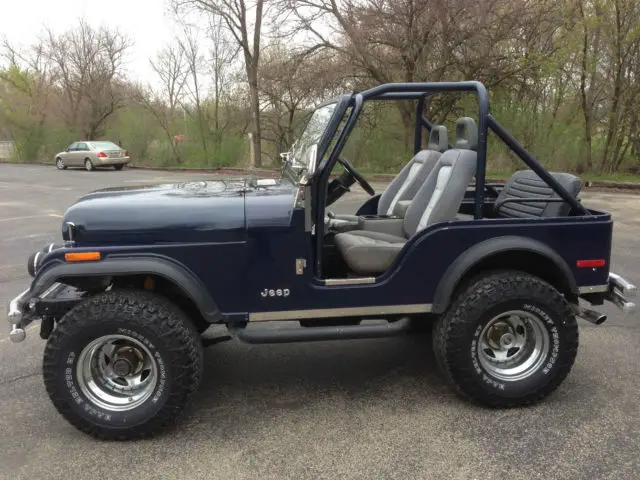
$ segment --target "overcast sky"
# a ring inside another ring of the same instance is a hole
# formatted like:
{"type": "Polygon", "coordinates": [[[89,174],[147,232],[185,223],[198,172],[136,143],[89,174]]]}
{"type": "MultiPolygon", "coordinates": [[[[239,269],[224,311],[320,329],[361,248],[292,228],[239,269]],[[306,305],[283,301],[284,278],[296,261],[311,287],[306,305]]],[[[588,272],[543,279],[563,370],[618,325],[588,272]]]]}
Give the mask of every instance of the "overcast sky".
{"type": "Polygon", "coordinates": [[[149,60],[163,44],[170,41],[175,31],[175,23],[173,15],[168,9],[167,0],[1,0],[0,17],[0,35],[6,35],[12,43],[27,45],[35,41],[43,31],[44,27],[48,27],[57,33],[73,27],[82,17],[91,25],[97,27],[103,24],[119,29],[130,37],[134,43],[130,51],[127,68],[132,77],[145,81],[151,80],[153,75],[149,66],[149,60]]]}

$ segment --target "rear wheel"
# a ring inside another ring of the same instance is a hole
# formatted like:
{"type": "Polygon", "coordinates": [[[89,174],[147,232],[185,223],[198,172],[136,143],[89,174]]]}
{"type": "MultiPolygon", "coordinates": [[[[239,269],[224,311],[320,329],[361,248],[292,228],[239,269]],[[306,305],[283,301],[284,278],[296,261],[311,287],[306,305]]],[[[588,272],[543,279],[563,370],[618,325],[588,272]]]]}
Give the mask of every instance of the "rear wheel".
{"type": "Polygon", "coordinates": [[[570,306],[561,293],[537,277],[522,272],[502,272],[483,276],[470,283],[457,297],[450,308],[436,323],[433,341],[436,358],[444,375],[458,392],[479,403],[494,407],[506,407],[530,404],[543,399],[559,386],[571,370],[578,349],[578,328],[570,306]]]}
{"type": "Polygon", "coordinates": [[[114,165],[114,169],[117,171],[119,171],[123,169],[124,165],[125,164],[116,164],[118,165],[114,165]]]}
{"type": "Polygon", "coordinates": [[[57,159],[56,157],[56,168],[59,170],[65,170],[67,167],[62,159],[63,158],[58,157],[57,159]]]}
{"type": "Polygon", "coordinates": [[[199,385],[202,373],[202,345],[196,330],[183,312],[165,298],[146,292],[116,290],[96,295],[78,305],[61,319],[47,342],[43,363],[44,382],[52,402],[65,419],[83,432],[105,439],[127,439],[151,436],[175,421],[199,385]]]}
{"type": "Polygon", "coordinates": [[[84,162],[85,169],[88,171],[92,171],[94,170],[94,166],[92,162],[88,157],[84,162]]]}

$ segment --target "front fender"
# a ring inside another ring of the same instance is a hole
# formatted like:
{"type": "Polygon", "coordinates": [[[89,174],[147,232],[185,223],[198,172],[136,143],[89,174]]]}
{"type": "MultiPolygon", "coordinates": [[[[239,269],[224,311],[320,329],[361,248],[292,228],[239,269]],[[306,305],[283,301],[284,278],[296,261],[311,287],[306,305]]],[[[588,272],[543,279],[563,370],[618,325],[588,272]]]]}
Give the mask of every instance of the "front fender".
{"type": "Polygon", "coordinates": [[[166,257],[157,255],[122,255],[112,254],[103,260],[96,262],[75,263],[51,262],[43,266],[31,284],[30,297],[34,297],[39,295],[56,282],[69,277],[127,276],[136,275],[156,275],[170,281],[183,291],[184,295],[191,299],[205,319],[212,323],[220,320],[221,314],[217,306],[200,280],[188,269],[182,265],[166,257]]]}
{"type": "Polygon", "coordinates": [[[527,237],[513,236],[504,236],[483,241],[471,247],[462,253],[449,267],[440,281],[437,288],[433,303],[433,313],[443,313],[448,307],[456,287],[468,272],[482,261],[492,256],[507,252],[520,251],[540,255],[553,262],[565,279],[571,293],[578,295],[578,288],[574,275],[565,260],[553,249],[541,242],[527,237]]]}

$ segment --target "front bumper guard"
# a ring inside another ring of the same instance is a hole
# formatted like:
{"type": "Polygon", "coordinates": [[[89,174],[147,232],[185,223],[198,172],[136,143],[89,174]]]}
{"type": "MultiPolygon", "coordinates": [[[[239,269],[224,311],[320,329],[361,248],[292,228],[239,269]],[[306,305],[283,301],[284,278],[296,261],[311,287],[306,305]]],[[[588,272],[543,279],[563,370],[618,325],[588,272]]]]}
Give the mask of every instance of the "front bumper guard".
{"type": "Polygon", "coordinates": [[[65,288],[65,284],[55,283],[39,296],[32,296],[30,289],[24,291],[9,302],[7,318],[9,323],[9,334],[10,340],[14,343],[18,343],[24,341],[26,337],[26,327],[38,317],[35,313],[35,306],[39,299],[44,299],[52,297],[65,288]]]}

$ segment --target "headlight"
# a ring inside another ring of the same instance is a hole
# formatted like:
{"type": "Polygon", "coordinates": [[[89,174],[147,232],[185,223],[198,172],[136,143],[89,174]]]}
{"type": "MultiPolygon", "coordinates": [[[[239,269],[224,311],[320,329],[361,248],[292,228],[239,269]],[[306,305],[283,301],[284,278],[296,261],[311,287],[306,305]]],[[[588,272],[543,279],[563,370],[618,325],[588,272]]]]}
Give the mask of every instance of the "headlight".
{"type": "Polygon", "coordinates": [[[44,258],[51,251],[62,247],[62,245],[56,245],[52,243],[40,251],[34,253],[29,256],[27,264],[27,269],[30,276],[35,277],[44,258]]]}

